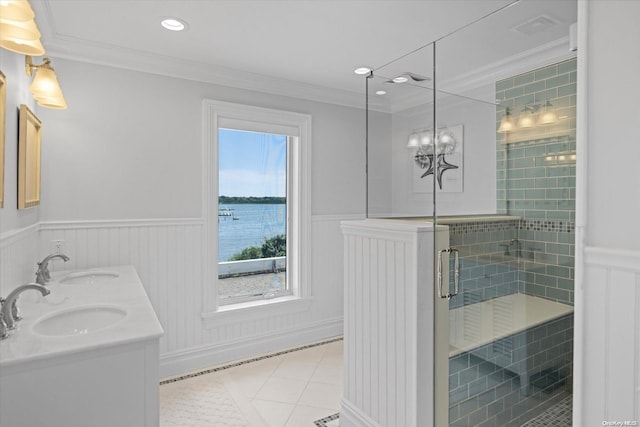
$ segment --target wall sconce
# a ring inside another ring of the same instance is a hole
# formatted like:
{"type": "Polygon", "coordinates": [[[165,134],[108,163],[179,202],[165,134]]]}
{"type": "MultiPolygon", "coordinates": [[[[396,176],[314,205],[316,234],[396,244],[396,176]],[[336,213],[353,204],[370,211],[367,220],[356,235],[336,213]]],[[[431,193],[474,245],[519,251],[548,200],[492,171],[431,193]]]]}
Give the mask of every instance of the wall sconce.
{"type": "Polygon", "coordinates": [[[42,107],[56,109],[66,109],[67,105],[62,93],[56,74],[51,66],[49,58],[44,58],[43,64],[38,65],[34,65],[30,56],[26,56],[25,61],[25,65],[26,75],[31,76],[35,71],[35,76],[29,89],[37,103],[42,107]]]}
{"type": "Polygon", "coordinates": [[[514,130],[515,126],[513,119],[510,112],[510,110],[507,106],[506,110],[505,115],[502,119],[498,128],[497,132],[502,133],[506,133],[510,132],[514,130]]]}
{"type": "Polygon", "coordinates": [[[526,106],[522,111],[518,119],[517,124],[518,128],[533,128],[536,122],[534,118],[533,107],[526,106]]]}
{"type": "Polygon", "coordinates": [[[558,120],[558,118],[555,110],[548,99],[545,104],[540,111],[537,124],[540,125],[555,124],[558,120]]]}
{"type": "Polygon", "coordinates": [[[406,147],[411,149],[416,148],[423,154],[434,154],[434,145],[435,145],[435,151],[439,154],[450,154],[455,150],[457,142],[454,133],[446,129],[437,132],[435,136],[436,141],[435,144],[433,143],[434,132],[431,130],[420,131],[409,135],[409,139],[406,147]]]}
{"type": "Polygon", "coordinates": [[[499,133],[507,133],[521,129],[531,129],[537,126],[549,125],[554,124],[558,121],[558,117],[556,113],[555,109],[549,100],[547,100],[541,109],[539,104],[533,105],[526,105],[519,116],[515,124],[508,107],[506,109],[505,115],[501,121],[497,131],[499,133]]]}
{"type": "Polygon", "coordinates": [[[20,54],[38,56],[44,55],[45,50],[40,40],[41,36],[34,19],[35,15],[28,0],[0,0],[0,46],[10,51],[20,54]]]}

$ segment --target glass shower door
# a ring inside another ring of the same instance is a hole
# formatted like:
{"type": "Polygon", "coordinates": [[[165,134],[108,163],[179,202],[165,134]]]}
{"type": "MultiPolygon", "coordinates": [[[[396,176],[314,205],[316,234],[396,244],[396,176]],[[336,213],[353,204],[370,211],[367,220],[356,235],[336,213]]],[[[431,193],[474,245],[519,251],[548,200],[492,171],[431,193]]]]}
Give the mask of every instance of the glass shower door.
{"type": "MultiPolygon", "coordinates": [[[[571,405],[573,318],[573,233],[575,186],[575,58],[553,59],[552,54],[541,54],[539,61],[516,61],[527,53],[544,52],[544,46],[529,39],[514,44],[514,28],[520,22],[534,19],[542,13],[537,2],[523,0],[459,30],[436,42],[436,126],[445,137],[450,129],[461,129],[451,133],[462,160],[453,158],[454,151],[441,142],[446,162],[437,165],[444,185],[436,187],[436,223],[448,227],[451,248],[458,254],[457,294],[449,299],[449,347],[438,351],[447,353],[449,364],[449,426],[475,426],[536,425],[541,414],[561,425],[571,419],[566,414],[571,405]],[[489,54],[485,48],[488,43],[493,47],[489,54]],[[493,57],[479,57],[478,51],[493,57]]],[[[455,282],[455,258],[444,252],[443,257],[449,264],[449,282],[455,282]]],[[[556,31],[568,31],[568,23],[556,31]]]]}

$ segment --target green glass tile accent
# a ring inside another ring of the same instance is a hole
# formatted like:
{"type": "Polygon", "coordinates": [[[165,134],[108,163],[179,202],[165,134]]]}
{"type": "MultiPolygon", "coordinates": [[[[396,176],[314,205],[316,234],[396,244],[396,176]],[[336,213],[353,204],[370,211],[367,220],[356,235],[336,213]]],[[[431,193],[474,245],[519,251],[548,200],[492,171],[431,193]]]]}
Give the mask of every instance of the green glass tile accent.
{"type": "Polygon", "coordinates": [[[575,200],[562,200],[558,201],[558,209],[561,210],[575,210],[575,200]]]}
{"type": "Polygon", "coordinates": [[[557,88],[557,96],[559,97],[571,95],[575,95],[576,93],[576,85],[575,83],[571,83],[564,86],[561,86],[557,88]]]}
{"type": "Polygon", "coordinates": [[[571,72],[570,75],[570,82],[572,83],[576,83],[577,81],[577,72],[571,72]]]}
{"type": "Polygon", "coordinates": [[[558,178],[536,178],[535,181],[535,187],[538,188],[554,188],[558,187],[558,178]]]}
{"type": "Polygon", "coordinates": [[[518,209],[533,209],[534,207],[534,201],[532,200],[516,200],[515,203],[515,208],[518,209]]]}
{"type": "Polygon", "coordinates": [[[538,219],[545,219],[546,215],[545,211],[539,210],[526,210],[524,214],[525,218],[538,219]]]}
{"type": "MultiPolygon", "coordinates": [[[[532,188],[535,183],[535,179],[531,178],[531,179],[522,178],[524,179],[520,179],[512,180],[510,182],[513,186],[513,188],[517,188],[526,189],[532,188]]],[[[524,173],[524,170],[520,171],[524,173]]]]}
{"type": "Polygon", "coordinates": [[[546,88],[548,89],[552,88],[556,88],[560,86],[565,85],[570,83],[570,74],[562,74],[555,77],[547,79],[544,81],[546,84],[546,88]]]}
{"type": "Polygon", "coordinates": [[[573,216],[572,216],[570,211],[548,211],[547,214],[547,219],[550,220],[565,220],[567,221],[573,219],[573,216]]]}
{"type": "Polygon", "coordinates": [[[544,145],[537,145],[535,146],[526,147],[525,150],[525,156],[528,157],[534,157],[541,156],[545,154],[546,154],[546,149],[544,145]]]}
{"type": "Polygon", "coordinates": [[[577,66],[577,60],[575,59],[570,59],[557,64],[557,70],[558,74],[563,74],[569,72],[573,72],[576,70],[577,66]]]}
{"type": "Polygon", "coordinates": [[[571,171],[569,167],[567,166],[554,166],[546,168],[547,177],[554,177],[569,176],[571,175],[571,171]]]}
{"type": "Polygon", "coordinates": [[[559,96],[559,88],[550,88],[552,89],[547,89],[543,91],[537,92],[535,93],[534,97],[534,101],[540,103],[541,103],[547,100],[551,100],[559,96]]]}
{"type": "Polygon", "coordinates": [[[526,190],[525,194],[525,198],[528,199],[544,199],[546,194],[544,189],[535,189],[531,190],[526,190]]]}
{"type": "Polygon", "coordinates": [[[543,81],[538,81],[534,83],[529,84],[524,87],[524,93],[528,94],[538,92],[546,89],[547,88],[546,81],[542,80],[543,81]]]}
{"type": "Polygon", "coordinates": [[[557,284],[557,288],[566,290],[573,291],[575,286],[574,281],[575,280],[563,278],[558,278],[557,284]]]}
{"type": "Polygon", "coordinates": [[[514,86],[518,86],[533,82],[535,79],[535,73],[534,71],[519,75],[514,77],[514,86]]]}
{"type": "Polygon", "coordinates": [[[557,210],[558,206],[558,201],[552,200],[536,200],[535,203],[535,209],[542,210],[557,210]]]}
{"type": "Polygon", "coordinates": [[[513,166],[515,168],[521,168],[532,167],[535,165],[534,160],[533,158],[520,158],[518,159],[514,159],[513,166]]]}
{"type": "Polygon", "coordinates": [[[507,99],[512,98],[516,98],[516,97],[524,95],[524,88],[522,87],[514,87],[516,88],[509,89],[505,91],[505,96],[507,99]]]}
{"type": "Polygon", "coordinates": [[[496,89],[500,91],[511,88],[514,86],[514,78],[509,78],[497,82],[496,85],[496,89]]]}
{"type": "Polygon", "coordinates": [[[536,178],[545,177],[546,173],[545,168],[539,167],[535,167],[537,168],[528,168],[524,169],[524,174],[526,178],[536,178]]]}
{"type": "Polygon", "coordinates": [[[507,151],[507,156],[510,158],[521,158],[525,156],[525,150],[524,146],[519,148],[515,148],[509,149],[507,151]]]}
{"type": "Polygon", "coordinates": [[[522,96],[519,96],[513,99],[513,107],[517,109],[518,110],[513,112],[516,116],[520,113],[521,109],[527,105],[531,104],[535,102],[535,98],[534,94],[526,94],[522,96]]]}
{"type": "Polygon", "coordinates": [[[558,69],[557,65],[553,65],[551,66],[545,67],[535,71],[535,80],[542,80],[547,78],[552,77],[558,74],[558,69]]]}
{"type": "Polygon", "coordinates": [[[507,171],[507,179],[510,181],[517,180],[523,178],[524,178],[524,170],[526,169],[512,169],[507,171]]]}
{"type": "Polygon", "coordinates": [[[569,295],[568,291],[560,289],[547,287],[549,288],[546,288],[546,297],[561,301],[568,301],[569,299],[569,295]]]}
{"type": "Polygon", "coordinates": [[[564,189],[550,189],[546,190],[546,199],[557,199],[561,200],[570,199],[571,197],[571,191],[570,189],[566,189],[562,188],[564,189]]]}

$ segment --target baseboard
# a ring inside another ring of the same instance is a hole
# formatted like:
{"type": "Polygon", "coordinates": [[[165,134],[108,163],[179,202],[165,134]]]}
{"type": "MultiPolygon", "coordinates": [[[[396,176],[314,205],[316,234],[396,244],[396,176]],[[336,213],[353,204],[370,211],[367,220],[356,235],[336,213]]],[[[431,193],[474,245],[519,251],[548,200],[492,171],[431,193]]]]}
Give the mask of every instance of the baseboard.
{"type": "Polygon", "coordinates": [[[362,412],[353,404],[349,401],[343,398],[341,402],[340,421],[340,427],[382,427],[377,422],[362,412]]]}
{"type": "Polygon", "coordinates": [[[337,317],[326,321],[316,322],[299,327],[290,328],[278,332],[261,335],[256,335],[217,344],[208,345],[160,355],[160,377],[166,377],[206,368],[237,360],[253,357],[311,343],[343,334],[343,317],[337,317]]]}

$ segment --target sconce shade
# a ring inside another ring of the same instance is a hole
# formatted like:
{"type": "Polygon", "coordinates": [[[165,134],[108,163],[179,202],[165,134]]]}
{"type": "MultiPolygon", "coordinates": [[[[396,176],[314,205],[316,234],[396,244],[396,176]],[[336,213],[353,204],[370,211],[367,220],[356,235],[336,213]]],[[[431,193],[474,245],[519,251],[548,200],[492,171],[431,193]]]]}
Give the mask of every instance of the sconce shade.
{"type": "Polygon", "coordinates": [[[531,128],[535,126],[535,122],[533,112],[530,108],[526,107],[521,113],[518,119],[518,123],[517,123],[519,128],[531,128]]]}
{"type": "Polygon", "coordinates": [[[33,65],[31,59],[28,55],[25,59],[25,66],[27,75],[35,74],[33,81],[29,88],[34,98],[40,106],[57,109],[66,109],[67,105],[63,95],[56,75],[53,68],[50,65],[50,60],[44,57],[44,63],[40,65],[33,65]]]}
{"type": "Polygon", "coordinates": [[[538,125],[542,125],[553,124],[557,122],[558,118],[555,110],[551,104],[551,103],[548,99],[544,106],[540,111],[538,121],[538,125]]]}
{"type": "Polygon", "coordinates": [[[39,56],[43,55],[45,51],[40,41],[41,35],[34,20],[35,16],[31,7],[27,0],[0,0],[0,46],[6,49],[19,54],[39,56]]]}
{"type": "Polygon", "coordinates": [[[2,0],[0,3],[0,19],[15,21],[27,21],[35,19],[35,14],[27,0],[2,0]]]}
{"type": "Polygon", "coordinates": [[[411,134],[408,141],[406,148],[418,148],[420,144],[419,138],[417,134],[411,134]]]}
{"type": "Polygon", "coordinates": [[[43,67],[38,69],[35,73],[35,76],[29,90],[36,97],[50,97],[60,90],[58,81],[53,69],[43,67]]]}
{"type": "Polygon", "coordinates": [[[57,109],[67,109],[67,104],[61,92],[59,98],[38,98],[37,101],[38,105],[46,108],[57,109]]]}
{"type": "Polygon", "coordinates": [[[513,119],[508,108],[507,107],[505,115],[501,120],[499,127],[497,131],[499,133],[507,133],[513,131],[515,126],[513,120],[513,119]]]}

